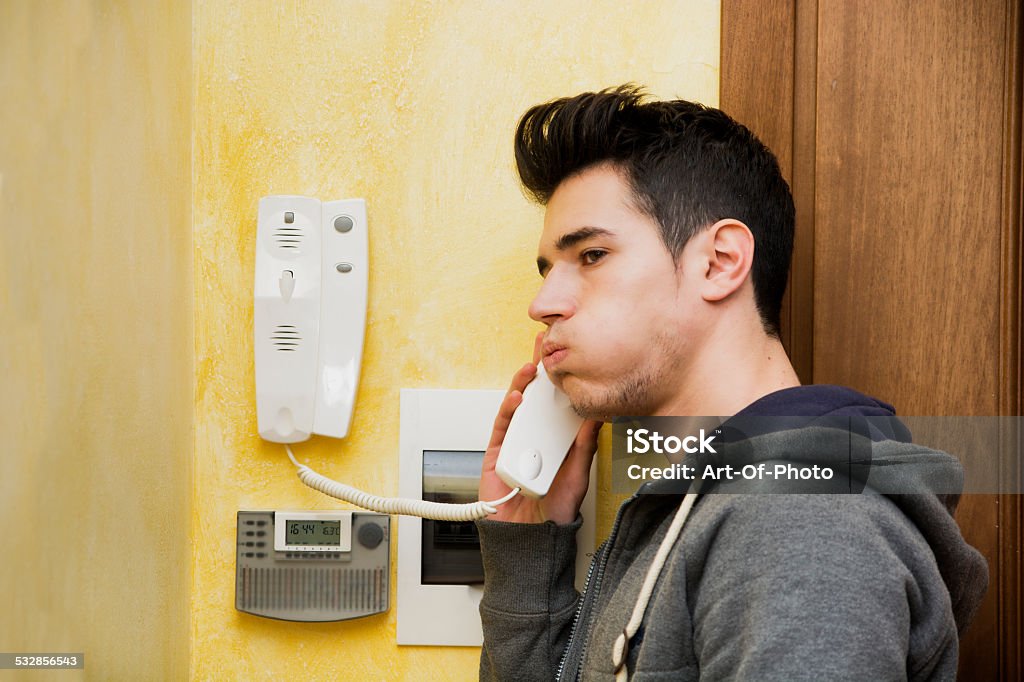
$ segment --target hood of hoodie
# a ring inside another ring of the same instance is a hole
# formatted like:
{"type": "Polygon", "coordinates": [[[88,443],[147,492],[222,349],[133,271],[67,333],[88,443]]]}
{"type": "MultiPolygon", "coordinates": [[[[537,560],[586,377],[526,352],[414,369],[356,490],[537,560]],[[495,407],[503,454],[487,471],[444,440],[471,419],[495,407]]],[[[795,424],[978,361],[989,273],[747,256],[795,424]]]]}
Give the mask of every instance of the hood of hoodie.
{"type": "MultiPolygon", "coordinates": [[[[828,385],[811,385],[788,388],[766,395],[722,424],[722,446],[715,455],[701,455],[687,460],[699,467],[729,465],[737,471],[742,467],[763,465],[767,470],[791,465],[808,470],[816,466],[837,472],[830,480],[786,480],[771,476],[727,481],[701,481],[700,494],[727,493],[877,493],[888,497],[911,521],[931,547],[941,575],[949,591],[957,627],[961,633],[971,621],[988,587],[988,567],[981,553],[965,541],[953,516],[963,487],[963,469],[956,456],[913,444],[911,432],[896,416],[893,406],[848,388],[828,385]]],[[[640,492],[669,492],[663,486],[647,484],[640,492]]]]}
{"type": "Polygon", "coordinates": [[[834,385],[802,385],[773,392],[752,403],[738,413],[734,417],[785,417],[789,418],[854,417],[871,417],[866,421],[869,428],[872,441],[893,440],[909,442],[913,439],[910,431],[895,415],[894,406],[846,387],[834,385]]]}

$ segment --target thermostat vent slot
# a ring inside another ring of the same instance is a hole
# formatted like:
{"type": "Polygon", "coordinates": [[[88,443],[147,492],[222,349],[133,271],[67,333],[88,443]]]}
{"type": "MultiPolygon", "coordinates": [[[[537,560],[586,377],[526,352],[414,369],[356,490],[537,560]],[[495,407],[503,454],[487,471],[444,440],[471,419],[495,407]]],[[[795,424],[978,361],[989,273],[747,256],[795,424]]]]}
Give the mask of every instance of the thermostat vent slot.
{"type": "Polygon", "coordinates": [[[237,604],[242,610],[267,612],[288,611],[380,612],[387,609],[387,578],[382,568],[337,568],[291,566],[287,567],[239,567],[237,604]]]}

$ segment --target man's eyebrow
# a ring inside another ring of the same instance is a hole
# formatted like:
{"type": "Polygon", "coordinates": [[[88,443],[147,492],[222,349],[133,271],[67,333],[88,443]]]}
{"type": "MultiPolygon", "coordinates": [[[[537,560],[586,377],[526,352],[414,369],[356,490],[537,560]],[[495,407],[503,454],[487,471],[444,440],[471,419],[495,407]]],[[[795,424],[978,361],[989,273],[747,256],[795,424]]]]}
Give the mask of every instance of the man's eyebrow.
{"type": "MultiPolygon", "coordinates": [[[[587,226],[565,234],[558,239],[555,244],[555,249],[560,252],[565,250],[581,242],[596,236],[614,236],[613,231],[598,227],[587,226]]],[[[545,257],[543,257],[537,257],[537,263],[538,269],[542,277],[551,264],[545,257]]]]}
{"type": "Polygon", "coordinates": [[[580,242],[595,236],[614,236],[611,231],[603,228],[587,226],[561,236],[558,240],[555,245],[556,250],[563,251],[580,242]]]}

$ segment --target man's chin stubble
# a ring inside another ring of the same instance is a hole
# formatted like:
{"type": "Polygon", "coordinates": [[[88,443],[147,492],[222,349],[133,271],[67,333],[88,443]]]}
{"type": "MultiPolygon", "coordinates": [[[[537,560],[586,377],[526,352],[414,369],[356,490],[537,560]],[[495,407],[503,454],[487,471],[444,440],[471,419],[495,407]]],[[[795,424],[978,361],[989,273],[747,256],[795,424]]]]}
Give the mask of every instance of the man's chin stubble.
{"type": "Polygon", "coordinates": [[[628,377],[605,391],[603,395],[594,397],[586,396],[577,400],[570,399],[571,406],[578,415],[586,419],[609,422],[615,417],[624,416],[644,416],[653,412],[652,387],[653,382],[648,375],[640,374],[628,377]]]}

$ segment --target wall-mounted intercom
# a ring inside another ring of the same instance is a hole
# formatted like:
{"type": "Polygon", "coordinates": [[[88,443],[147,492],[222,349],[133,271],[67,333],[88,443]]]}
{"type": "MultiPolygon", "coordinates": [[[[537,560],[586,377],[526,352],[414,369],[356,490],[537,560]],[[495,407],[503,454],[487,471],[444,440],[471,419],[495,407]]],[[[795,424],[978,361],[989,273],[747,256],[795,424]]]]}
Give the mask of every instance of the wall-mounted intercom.
{"type": "Polygon", "coordinates": [[[390,516],[370,512],[346,511],[239,511],[237,517],[236,580],[236,609],[256,615],[294,621],[337,621],[365,616],[386,611],[389,606],[389,558],[390,516]]]}
{"type": "Polygon", "coordinates": [[[358,385],[366,319],[368,275],[368,243],[365,201],[356,199],[323,202],[311,197],[281,195],[264,197],[259,201],[254,296],[255,371],[259,436],[271,442],[290,443],[304,441],[314,434],[343,438],[348,434],[358,385]]]}

